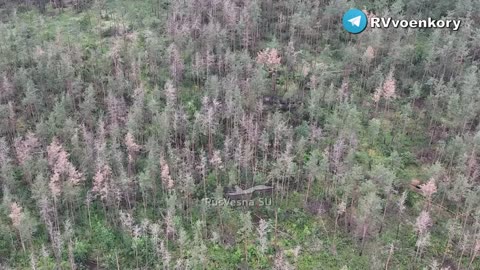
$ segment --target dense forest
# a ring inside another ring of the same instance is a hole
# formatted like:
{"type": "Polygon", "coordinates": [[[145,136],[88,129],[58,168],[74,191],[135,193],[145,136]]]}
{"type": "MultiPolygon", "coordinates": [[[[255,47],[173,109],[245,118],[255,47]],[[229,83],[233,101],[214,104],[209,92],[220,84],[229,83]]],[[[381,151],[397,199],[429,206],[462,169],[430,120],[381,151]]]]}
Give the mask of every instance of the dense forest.
{"type": "Polygon", "coordinates": [[[480,27],[480,0],[358,0],[51,0],[0,0],[0,269],[361,269],[480,269],[480,27]],[[364,9],[368,17],[387,16],[399,19],[462,19],[461,29],[368,29],[356,36],[343,30],[341,22],[343,13],[353,7],[364,9]],[[245,193],[250,204],[211,203],[230,201],[232,192],[245,193]],[[244,192],[259,187],[271,192],[244,192]]]}

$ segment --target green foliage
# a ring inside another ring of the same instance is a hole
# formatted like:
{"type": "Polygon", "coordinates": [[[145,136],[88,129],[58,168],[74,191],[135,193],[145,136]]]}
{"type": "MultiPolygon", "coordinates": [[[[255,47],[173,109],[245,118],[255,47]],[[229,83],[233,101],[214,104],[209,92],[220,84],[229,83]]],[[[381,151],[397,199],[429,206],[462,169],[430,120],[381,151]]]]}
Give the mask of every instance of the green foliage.
{"type": "Polygon", "coordinates": [[[239,1],[82,0],[65,2],[65,8],[37,1],[0,3],[0,163],[0,268],[10,269],[118,269],[271,269],[277,263],[296,269],[422,269],[434,261],[452,261],[461,268],[479,269],[473,242],[478,231],[479,131],[480,108],[477,33],[473,30],[479,19],[473,15],[480,7],[475,1],[359,1],[354,4],[380,16],[387,14],[404,18],[462,18],[462,26],[457,32],[440,29],[368,29],[357,37],[344,32],[336,23],[344,11],[355,6],[349,1],[239,1]],[[241,199],[272,198],[274,206],[240,207],[207,205],[202,198],[228,199],[224,193],[234,188],[246,190],[256,185],[274,186],[273,192],[246,194],[241,199]],[[414,225],[421,211],[427,211],[434,222],[428,225],[429,245],[419,250],[414,225]],[[259,62],[258,53],[275,47],[279,58],[259,62]],[[418,189],[429,180],[435,185],[431,199],[418,189]],[[66,152],[55,158],[55,149],[48,148],[54,137],[66,152]],[[30,132],[36,140],[21,144],[30,132]],[[389,95],[385,93],[386,80],[390,82],[389,95]],[[409,185],[418,178],[418,187],[409,185]]]}

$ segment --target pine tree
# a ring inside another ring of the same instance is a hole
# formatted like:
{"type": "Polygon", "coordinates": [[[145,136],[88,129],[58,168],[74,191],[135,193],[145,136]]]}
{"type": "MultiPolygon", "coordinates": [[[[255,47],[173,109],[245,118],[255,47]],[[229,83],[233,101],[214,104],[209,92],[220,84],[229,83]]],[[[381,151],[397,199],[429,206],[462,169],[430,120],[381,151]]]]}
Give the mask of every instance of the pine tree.
{"type": "Polygon", "coordinates": [[[379,233],[381,233],[384,225],[385,219],[387,212],[387,208],[389,207],[389,203],[393,194],[393,184],[396,178],[393,172],[381,165],[378,165],[373,168],[372,172],[372,176],[377,185],[377,186],[381,188],[385,198],[384,210],[382,216],[380,226],[379,233]]]}
{"type": "Polygon", "coordinates": [[[14,93],[15,87],[12,82],[10,78],[8,77],[6,73],[4,73],[2,77],[1,83],[0,86],[0,102],[3,102],[7,100],[11,99],[14,93]]]}
{"type": "Polygon", "coordinates": [[[415,262],[419,256],[421,258],[423,250],[426,247],[430,244],[430,234],[429,230],[432,225],[432,221],[428,212],[424,210],[423,210],[417,218],[415,224],[415,230],[417,233],[417,240],[416,245],[417,249],[415,255],[414,260],[415,262]]]}
{"type": "Polygon", "coordinates": [[[170,65],[170,73],[175,82],[177,85],[182,78],[184,70],[184,63],[179,51],[179,50],[175,43],[173,43],[169,46],[168,50],[170,65]]]}
{"type": "Polygon", "coordinates": [[[143,148],[135,142],[135,138],[133,136],[130,132],[128,132],[125,137],[124,143],[125,143],[127,149],[128,157],[128,174],[129,176],[133,175],[134,171],[134,163],[136,159],[138,152],[143,148]]]}
{"type": "Polygon", "coordinates": [[[272,89],[273,93],[276,93],[276,74],[279,67],[281,63],[281,58],[276,48],[268,48],[264,50],[259,52],[256,59],[257,63],[265,66],[272,77],[272,89]]]}
{"type": "Polygon", "coordinates": [[[437,192],[437,188],[435,183],[435,179],[431,178],[427,183],[420,186],[421,190],[423,194],[427,199],[427,210],[431,209],[430,208],[431,203],[432,199],[432,195],[437,192]]]}
{"type": "Polygon", "coordinates": [[[52,175],[50,179],[50,189],[54,198],[58,197],[62,191],[63,185],[62,176],[69,183],[74,186],[78,185],[85,180],[82,173],[77,170],[74,166],[69,160],[69,154],[65,151],[63,147],[55,137],[47,148],[47,152],[48,162],[52,169],[52,175]]]}
{"type": "MultiPolygon", "coordinates": [[[[19,230],[19,229],[24,217],[22,211],[22,207],[20,206],[15,202],[14,202],[10,205],[11,211],[9,215],[9,216],[12,221],[13,226],[17,229],[19,230]]],[[[25,251],[25,246],[24,241],[21,237],[21,234],[20,236],[20,240],[22,245],[23,250],[25,251]]]]}
{"type": "Polygon", "coordinates": [[[111,188],[112,182],[111,184],[112,171],[110,167],[106,164],[97,169],[97,171],[94,177],[93,178],[93,186],[91,191],[93,195],[98,196],[100,196],[101,200],[111,204],[112,200],[112,186],[111,188]]]}
{"type": "Polygon", "coordinates": [[[24,173],[28,182],[31,183],[32,173],[31,174],[32,160],[34,159],[35,155],[38,151],[40,144],[34,133],[29,132],[24,138],[16,138],[14,143],[17,159],[19,163],[24,169],[24,173]]]}
{"type": "Polygon", "coordinates": [[[35,84],[32,80],[28,80],[26,84],[25,95],[25,96],[22,101],[22,105],[26,107],[30,117],[32,117],[36,118],[39,110],[41,106],[42,101],[41,97],[38,93],[38,89],[36,88],[35,84]]]}
{"type": "Polygon", "coordinates": [[[360,255],[362,255],[364,251],[365,244],[368,231],[374,226],[374,222],[375,218],[379,213],[378,212],[380,209],[380,199],[375,193],[372,189],[373,187],[371,182],[366,182],[362,187],[367,193],[361,198],[359,202],[358,217],[358,226],[361,242],[361,246],[360,255]]]}
{"type": "Polygon", "coordinates": [[[260,219],[257,229],[256,228],[258,235],[259,251],[263,254],[265,254],[267,250],[268,246],[268,234],[270,225],[269,222],[264,220],[265,219],[260,219]]]}
{"type": "Polygon", "coordinates": [[[240,215],[241,226],[237,232],[241,238],[244,245],[244,261],[248,263],[248,254],[247,249],[249,244],[250,238],[250,236],[253,230],[253,226],[251,218],[251,214],[248,210],[248,212],[242,213],[240,215]]]}
{"type": "MultiPolygon", "coordinates": [[[[403,214],[406,208],[405,204],[407,197],[407,191],[405,190],[400,197],[397,202],[399,217],[402,218],[402,214],[403,214]]],[[[397,226],[396,239],[397,239],[399,234],[401,222],[398,222],[397,226]]]]}
{"type": "Polygon", "coordinates": [[[383,94],[384,98],[388,101],[395,98],[396,96],[396,82],[394,77],[393,76],[393,68],[389,73],[383,84],[383,94]]]}
{"type": "Polygon", "coordinates": [[[165,189],[170,190],[174,187],[174,182],[171,176],[170,175],[170,171],[168,163],[165,161],[163,157],[160,160],[161,174],[161,178],[163,185],[165,189]]]}
{"type": "Polygon", "coordinates": [[[195,268],[204,268],[207,262],[207,247],[204,242],[203,240],[203,236],[202,234],[204,225],[201,220],[197,220],[197,221],[194,225],[194,235],[192,243],[192,266],[195,268]]]}

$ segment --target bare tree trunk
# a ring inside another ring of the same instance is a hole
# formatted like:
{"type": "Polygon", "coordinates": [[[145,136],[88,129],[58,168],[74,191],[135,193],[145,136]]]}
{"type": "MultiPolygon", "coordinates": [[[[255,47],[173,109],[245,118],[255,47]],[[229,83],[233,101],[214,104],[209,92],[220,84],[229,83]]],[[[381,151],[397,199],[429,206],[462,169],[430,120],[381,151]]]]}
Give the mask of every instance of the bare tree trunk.
{"type": "Polygon", "coordinates": [[[90,206],[90,202],[88,202],[87,205],[87,212],[89,224],[90,229],[92,228],[91,221],[90,206]]]}
{"type": "Polygon", "coordinates": [[[118,255],[118,251],[115,251],[116,262],[117,270],[120,270],[119,260],[118,255]]]}
{"type": "Polygon", "coordinates": [[[274,231],[274,243],[276,246],[277,240],[277,233],[278,217],[278,212],[276,207],[275,209],[275,223],[274,228],[275,226],[274,231]]]}
{"type": "Polygon", "coordinates": [[[474,261],[477,256],[477,252],[474,251],[471,257],[471,259],[467,268],[468,269],[470,269],[474,261]]]}
{"type": "Polygon", "coordinates": [[[385,220],[386,212],[387,212],[387,208],[389,201],[389,196],[388,194],[387,200],[386,200],[384,209],[381,222],[379,232],[380,235],[381,233],[382,232],[385,220]]]}
{"type": "Polygon", "coordinates": [[[23,251],[24,252],[26,252],[26,249],[24,241],[20,233],[20,231],[18,235],[19,235],[19,240],[20,240],[23,251]]]}
{"type": "Polygon", "coordinates": [[[368,228],[368,224],[366,224],[365,226],[364,224],[362,236],[361,249],[359,255],[362,256],[364,249],[366,234],[368,228]]]}
{"type": "MultiPolygon", "coordinates": [[[[461,266],[462,260],[466,247],[464,246],[462,246],[461,254],[460,255],[458,261],[457,269],[462,269],[461,266]]],[[[465,241],[464,239],[463,241],[465,241]]]]}
{"type": "Polygon", "coordinates": [[[73,247],[72,242],[73,241],[69,240],[68,247],[68,258],[71,270],[76,270],[77,268],[75,262],[73,251],[73,247]]]}
{"type": "Polygon", "coordinates": [[[304,203],[305,205],[308,201],[310,190],[313,179],[313,177],[309,176],[308,178],[307,191],[305,196],[305,200],[304,203]]]}
{"type": "Polygon", "coordinates": [[[388,257],[386,262],[385,269],[386,270],[388,270],[389,263],[393,254],[394,250],[394,246],[395,245],[391,244],[388,257]]]}

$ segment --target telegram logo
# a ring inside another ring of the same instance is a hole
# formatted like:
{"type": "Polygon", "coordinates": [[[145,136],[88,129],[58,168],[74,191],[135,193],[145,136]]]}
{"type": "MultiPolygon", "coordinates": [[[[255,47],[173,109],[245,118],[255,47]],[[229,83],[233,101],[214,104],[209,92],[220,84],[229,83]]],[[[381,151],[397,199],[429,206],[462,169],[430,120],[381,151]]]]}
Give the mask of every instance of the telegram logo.
{"type": "Polygon", "coordinates": [[[343,26],[345,30],[353,34],[357,34],[360,33],[365,30],[365,29],[367,25],[367,17],[361,10],[357,9],[351,9],[345,13],[342,20],[343,26]]]}

